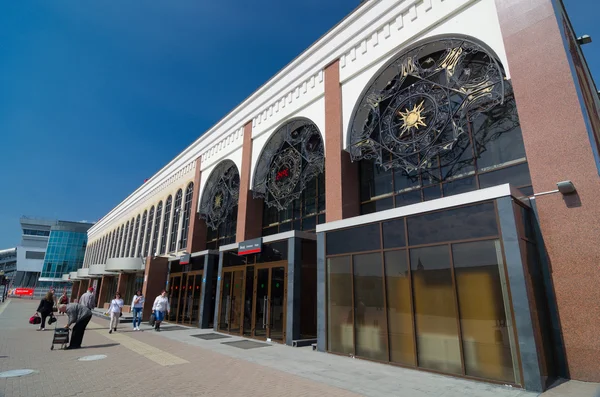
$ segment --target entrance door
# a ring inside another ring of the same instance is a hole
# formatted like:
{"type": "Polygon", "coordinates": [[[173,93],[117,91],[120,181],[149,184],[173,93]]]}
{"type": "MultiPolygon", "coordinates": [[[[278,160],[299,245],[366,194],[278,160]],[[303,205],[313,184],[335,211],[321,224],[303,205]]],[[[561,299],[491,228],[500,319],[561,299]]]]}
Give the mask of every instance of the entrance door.
{"type": "Polygon", "coordinates": [[[287,285],[287,261],[266,264],[234,267],[223,269],[219,310],[218,331],[265,340],[269,339],[281,342],[285,341],[285,328],[287,285]]]}
{"type": "Polygon", "coordinates": [[[171,306],[170,314],[168,321],[180,324],[194,326],[198,326],[198,318],[200,299],[202,284],[202,271],[195,271],[184,273],[174,273],[170,275],[169,282],[169,299],[171,306]]]}
{"type": "Polygon", "coordinates": [[[286,274],[287,262],[277,262],[279,263],[256,266],[256,273],[254,281],[254,313],[253,318],[254,322],[253,331],[253,337],[260,339],[270,339],[275,341],[284,342],[285,338],[286,305],[287,287],[287,278],[286,274]]]}
{"type": "Polygon", "coordinates": [[[244,302],[244,292],[245,270],[243,267],[237,267],[235,268],[223,269],[223,274],[221,288],[221,296],[220,300],[218,330],[235,334],[242,334],[242,329],[244,302]]]}

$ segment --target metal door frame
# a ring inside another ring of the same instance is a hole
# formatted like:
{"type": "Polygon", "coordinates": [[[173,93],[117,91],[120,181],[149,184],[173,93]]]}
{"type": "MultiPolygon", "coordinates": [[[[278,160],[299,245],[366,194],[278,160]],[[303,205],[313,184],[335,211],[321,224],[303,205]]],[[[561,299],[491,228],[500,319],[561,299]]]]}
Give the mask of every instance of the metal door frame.
{"type": "Polygon", "coordinates": [[[221,277],[220,294],[218,304],[219,314],[217,324],[217,330],[229,334],[243,336],[243,317],[244,309],[243,304],[240,316],[240,332],[236,333],[233,333],[230,331],[231,327],[231,313],[232,305],[229,306],[229,313],[225,313],[230,319],[227,325],[227,329],[223,329],[220,327],[221,319],[220,315],[221,311],[222,298],[225,290],[224,285],[225,278],[224,275],[227,271],[232,274],[231,284],[227,293],[231,298],[233,286],[233,274],[237,271],[243,271],[242,290],[245,294],[246,270],[247,265],[242,265],[240,266],[234,266],[223,268],[221,277]]]}
{"type": "MultiPolygon", "coordinates": [[[[174,287],[172,281],[174,277],[180,277],[179,288],[179,293],[177,299],[177,310],[175,314],[175,318],[174,323],[178,324],[187,325],[194,325],[190,323],[179,322],[179,304],[181,296],[183,275],[186,275],[186,286],[190,276],[195,276],[193,285],[192,286],[192,295],[194,289],[196,285],[196,276],[200,275],[200,285],[202,285],[203,270],[193,270],[195,271],[184,272],[170,273],[169,278],[169,284],[170,288],[174,287]]],[[[185,300],[183,310],[184,314],[187,306],[187,300],[185,300]]],[[[172,299],[171,304],[174,303],[172,299]]],[[[193,300],[193,294],[192,296],[192,302],[193,300]]]]}
{"type": "Polygon", "coordinates": [[[264,340],[271,339],[271,335],[272,311],[270,303],[267,306],[269,310],[268,311],[266,321],[266,335],[264,338],[255,336],[256,324],[257,291],[258,271],[262,269],[268,269],[268,280],[267,282],[268,286],[267,295],[270,302],[271,299],[272,269],[278,267],[284,267],[284,290],[283,307],[284,317],[282,329],[282,337],[281,342],[285,344],[286,330],[287,306],[287,277],[288,261],[286,260],[281,261],[271,262],[253,265],[254,267],[253,299],[252,310],[252,326],[251,337],[255,339],[264,340]]]}

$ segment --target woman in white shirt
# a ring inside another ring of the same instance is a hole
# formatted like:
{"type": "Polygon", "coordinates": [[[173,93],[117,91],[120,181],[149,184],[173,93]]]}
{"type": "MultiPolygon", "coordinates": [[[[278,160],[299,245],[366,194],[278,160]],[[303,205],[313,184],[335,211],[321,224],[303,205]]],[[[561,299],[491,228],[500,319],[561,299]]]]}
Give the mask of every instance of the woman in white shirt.
{"type": "Polygon", "coordinates": [[[110,319],[111,317],[110,324],[109,333],[116,332],[119,321],[122,314],[122,310],[124,303],[119,292],[116,292],[115,297],[111,302],[109,307],[110,319]]]}
{"type": "Polygon", "coordinates": [[[156,297],[152,309],[156,319],[155,326],[155,330],[160,332],[160,323],[165,319],[165,314],[170,311],[170,307],[168,299],[166,296],[166,290],[163,289],[160,295],[156,297]]]}

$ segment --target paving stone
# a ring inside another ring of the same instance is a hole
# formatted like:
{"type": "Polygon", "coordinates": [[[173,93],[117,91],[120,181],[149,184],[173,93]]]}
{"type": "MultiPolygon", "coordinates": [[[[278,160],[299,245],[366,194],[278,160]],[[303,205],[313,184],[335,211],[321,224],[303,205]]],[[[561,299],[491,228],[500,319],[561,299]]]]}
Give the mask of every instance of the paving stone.
{"type": "MultiPolygon", "coordinates": [[[[145,324],[141,325],[145,332],[134,332],[128,324],[123,324],[117,333],[108,334],[108,321],[94,316],[85,335],[82,349],[62,351],[58,350],[50,351],[52,331],[38,332],[27,322],[37,303],[25,300],[12,300],[0,309],[0,351],[4,358],[0,358],[0,371],[23,368],[30,368],[39,372],[25,377],[0,379],[0,396],[12,397],[53,396],[59,397],[104,395],[179,396],[256,396],[267,397],[281,396],[292,397],[312,396],[335,397],[367,396],[452,397],[534,397],[538,394],[487,383],[472,381],[316,352],[309,348],[295,348],[274,344],[267,349],[238,349],[222,344],[223,339],[201,340],[196,335],[214,331],[183,327],[171,332],[154,332],[145,324]],[[81,356],[104,354],[107,359],[85,362],[77,361],[81,356]]],[[[598,385],[581,382],[568,382],[543,394],[544,397],[593,397],[598,385]]],[[[66,318],[59,317],[58,325],[63,326],[66,318]]],[[[227,341],[242,341],[237,337],[230,337],[227,341]]]]}

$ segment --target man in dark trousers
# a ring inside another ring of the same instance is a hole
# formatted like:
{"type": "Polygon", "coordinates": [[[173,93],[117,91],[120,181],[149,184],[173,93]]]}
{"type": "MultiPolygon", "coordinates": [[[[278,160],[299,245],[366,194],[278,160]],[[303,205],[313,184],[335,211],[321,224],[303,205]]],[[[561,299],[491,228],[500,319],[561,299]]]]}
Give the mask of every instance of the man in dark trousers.
{"type": "Polygon", "coordinates": [[[85,330],[92,316],[92,313],[90,309],[84,305],[77,303],[72,303],[68,305],[67,304],[66,313],[68,317],[68,322],[65,328],[68,328],[74,324],[70,340],[70,344],[66,349],[75,349],[80,348],[83,338],[85,330]]]}

